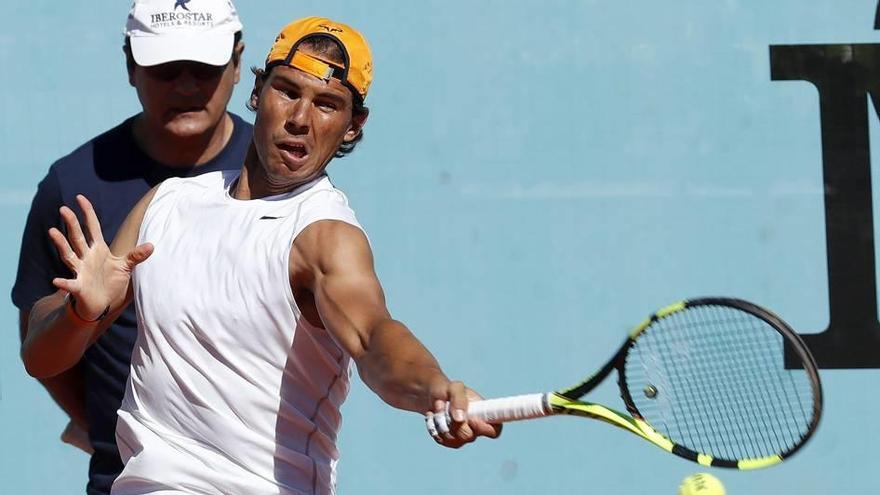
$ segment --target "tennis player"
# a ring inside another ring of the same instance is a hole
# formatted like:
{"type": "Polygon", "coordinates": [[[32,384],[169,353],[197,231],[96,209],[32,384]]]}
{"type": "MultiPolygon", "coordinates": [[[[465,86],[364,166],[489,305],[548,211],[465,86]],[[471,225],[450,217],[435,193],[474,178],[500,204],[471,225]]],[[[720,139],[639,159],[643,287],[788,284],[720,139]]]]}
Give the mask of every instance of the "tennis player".
{"type": "Polygon", "coordinates": [[[130,379],[119,414],[117,439],[126,466],[112,488],[119,495],[150,493],[334,494],[340,409],[349,389],[349,364],[355,363],[364,382],[391,406],[420,413],[450,409],[454,420],[449,431],[438,432],[435,438],[443,446],[458,447],[480,436],[497,437],[499,428],[466,416],[468,400],[479,397],[460,382],[449,380],[431,354],[403,324],[391,318],[374,269],[370,245],[344,194],[332,185],[325,172],[331,158],[350,152],[360,138],[369,112],[363,103],[372,78],[372,57],[365,38],[349,26],[321,18],[306,18],[287,25],[278,35],[262,70],[257,70],[250,105],[257,111],[252,145],[240,171],[210,173],[193,178],[169,179],[151,191],[132,210],[110,247],[104,242],[96,213],[84,196],[76,198],[86,217],[84,231],[70,208],[61,210],[69,232],[66,238],[55,228],[49,234],[75,278],[54,280],[59,291],[35,304],[22,354],[30,374],[46,377],[75,361],[132,299],[136,304],[139,326],[130,379]]]}

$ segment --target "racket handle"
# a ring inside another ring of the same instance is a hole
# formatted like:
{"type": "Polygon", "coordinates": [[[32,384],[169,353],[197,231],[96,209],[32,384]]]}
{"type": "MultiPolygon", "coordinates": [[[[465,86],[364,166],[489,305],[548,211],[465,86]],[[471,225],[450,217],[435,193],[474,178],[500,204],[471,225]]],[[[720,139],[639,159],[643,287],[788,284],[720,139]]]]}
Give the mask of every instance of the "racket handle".
{"type": "Polygon", "coordinates": [[[500,423],[531,419],[546,416],[551,413],[546,393],[537,393],[484,400],[471,402],[468,408],[468,415],[482,419],[490,423],[500,423]]]}

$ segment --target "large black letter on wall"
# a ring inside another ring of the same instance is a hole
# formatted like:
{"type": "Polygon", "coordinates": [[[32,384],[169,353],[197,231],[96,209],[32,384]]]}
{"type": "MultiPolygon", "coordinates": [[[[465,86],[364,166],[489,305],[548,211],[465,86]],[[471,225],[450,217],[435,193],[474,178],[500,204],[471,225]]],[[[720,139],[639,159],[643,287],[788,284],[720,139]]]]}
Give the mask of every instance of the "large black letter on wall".
{"type": "Polygon", "coordinates": [[[803,80],[814,84],[819,93],[822,142],[828,278],[829,284],[829,326],[822,333],[803,336],[821,368],[880,368],[880,325],[877,312],[874,241],[867,97],[871,98],[876,112],[880,110],[880,44],[836,44],[832,45],[779,45],[770,47],[771,80],[803,80]]]}

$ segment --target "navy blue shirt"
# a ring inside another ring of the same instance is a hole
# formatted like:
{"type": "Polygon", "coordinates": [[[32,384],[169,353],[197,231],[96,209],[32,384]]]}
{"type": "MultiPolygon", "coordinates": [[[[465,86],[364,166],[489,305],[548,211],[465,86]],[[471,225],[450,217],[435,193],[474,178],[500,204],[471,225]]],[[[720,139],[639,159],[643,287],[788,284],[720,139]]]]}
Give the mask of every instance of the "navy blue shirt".
{"type": "MultiPolygon", "coordinates": [[[[75,200],[75,194],[83,194],[94,204],[106,240],[111,241],[129,212],[143,195],[167,177],[188,176],[220,170],[236,170],[242,166],[253,134],[253,126],[231,113],[234,124],[233,134],[224,149],[211,161],[198,167],[168,167],[154,161],[141,150],[135,142],[132,128],[135,117],[98,136],[53,164],[44,179],[40,182],[27,219],[16,280],[12,293],[13,302],[20,310],[29,311],[37,300],[56,291],[52,283],[53,277],[70,277],[69,271],[60,260],[47,232],[53,226],[63,229],[58,211],[61,205],[67,205],[79,213],[75,200]]],[[[90,461],[88,494],[109,494],[111,485],[123,468],[115,441],[117,414],[129,375],[130,359],[137,335],[137,322],[132,304],[84,355],[80,363],[85,377],[85,403],[91,442],[95,451],[90,461]]]]}

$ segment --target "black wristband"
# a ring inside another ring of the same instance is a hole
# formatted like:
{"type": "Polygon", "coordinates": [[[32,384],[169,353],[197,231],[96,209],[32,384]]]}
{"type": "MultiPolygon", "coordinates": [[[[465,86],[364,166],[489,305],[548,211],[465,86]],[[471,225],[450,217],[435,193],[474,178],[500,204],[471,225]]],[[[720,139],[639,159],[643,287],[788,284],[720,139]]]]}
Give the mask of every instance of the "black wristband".
{"type": "Polygon", "coordinates": [[[66,296],[66,299],[74,316],[81,321],[87,323],[94,323],[99,322],[105,319],[109,313],[110,309],[109,304],[104,310],[97,318],[93,320],[89,320],[82,318],[76,310],[76,298],[72,294],[68,293],[66,296]]]}

